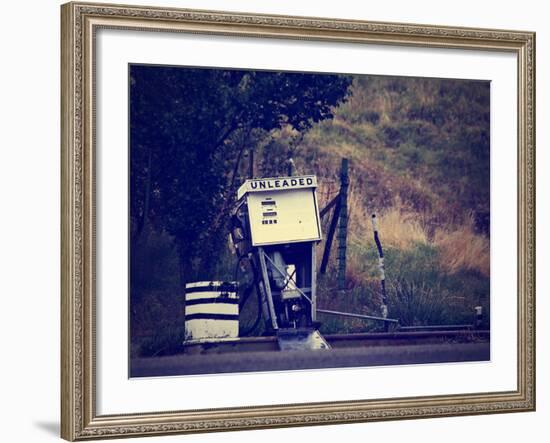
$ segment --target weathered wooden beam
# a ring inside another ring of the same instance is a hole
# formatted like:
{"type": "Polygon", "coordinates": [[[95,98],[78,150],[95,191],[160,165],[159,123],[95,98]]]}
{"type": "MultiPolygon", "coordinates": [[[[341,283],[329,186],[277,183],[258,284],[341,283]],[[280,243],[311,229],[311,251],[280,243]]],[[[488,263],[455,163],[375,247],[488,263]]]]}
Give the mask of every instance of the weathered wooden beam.
{"type": "Polygon", "coordinates": [[[334,210],[325,243],[325,245],[319,273],[325,275],[330,255],[330,251],[339,218],[340,210],[340,199],[338,198],[335,204],[336,205],[334,210]]]}
{"type": "Polygon", "coordinates": [[[349,181],[348,170],[349,160],[343,157],[342,161],[340,179],[341,183],[340,196],[340,207],[338,231],[338,286],[341,290],[345,289],[346,284],[346,263],[347,243],[348,211],[347,202],[349,181]]]}
{"type": "Polygon", "coordinates": [[[339,200],[339,194],[329,202],[320,212],[320,217],[323,218],[336,204],[339,200]]]}

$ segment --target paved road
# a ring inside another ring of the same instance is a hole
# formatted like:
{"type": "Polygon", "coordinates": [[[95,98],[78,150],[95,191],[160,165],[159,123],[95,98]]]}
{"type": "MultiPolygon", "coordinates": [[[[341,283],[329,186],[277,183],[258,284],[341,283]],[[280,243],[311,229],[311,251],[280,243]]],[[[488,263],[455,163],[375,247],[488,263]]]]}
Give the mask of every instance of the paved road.
{"type": "Polygon", "coordinates": [[[261,371],[308,369],[321,368],[356,367],[432,363],[486,361],[490,359],[490,342],[452,343],[348,348],[312,351],[267,351],[196,355],[179,355],[149,358],[136,358],[131,360],[131,377],[137,377],[201,374],[261,371]]]}

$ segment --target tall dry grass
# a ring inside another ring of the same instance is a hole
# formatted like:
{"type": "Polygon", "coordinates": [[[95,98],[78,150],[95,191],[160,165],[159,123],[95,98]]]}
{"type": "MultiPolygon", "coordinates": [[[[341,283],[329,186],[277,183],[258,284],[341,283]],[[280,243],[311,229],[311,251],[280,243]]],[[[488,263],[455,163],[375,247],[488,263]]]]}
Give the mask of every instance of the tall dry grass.
{"type": "Polygon", "coordinates": [[[475,270],[486,276],[490,276],[490,243],[489,238],[475,233],[473,216],[467,218],[466,223],[456,229],[451,231],[442,229],[438,229],[435,234],[434,243],[439,249],[443,268],[450,273],[455,273],[462,269],[467,270],[475,270]]]}
{"type": "MultiPolygon", "coordinates": [[[[372,212],[367,206],[359,192],[352,187],[348,196],[348,210],[349,218],[348,243],[350,247],[348,251],[347,278],[349,287],[359,287],[370,281],[378,281],[378,273],[374,257],[376,253],[372,223],[372,212]],[[371,259],[366,258],[371,255],[371,259]]],[[[384,249],[392,248],[404,251],[411,250],[420,244],[428,244],[428,237],[419,220],[418,216],[410,212],[404,211],[397,201],[396,205],[385,209],[381,212],[376,214],[379,234],[384,249]]]]}
{"type": "MultiPolygon", "coordinates": [[[[488,237],[475,232],[475,224],[472,216],[468,217],[463,225],[436,229],[434,235],[430,237],[420,214],[405,210],[398,200],[394,205],[376,214],[379,234],[384,248],[393,248],[405,251],[410,250],[420,245],[429,245],[434,246],[438,249],[442,268],[449,274],[453,274],[463,270],[472,270],[480,272],[483,276],[490,276],[490,241],[488,237]]],[[[369,243],[373,243],[372,213],[362,199],[360,193],[351,188],[349,196],[349,238],[352,244],[364,246],[369,243]]],[[[350,263],[352,270],[357,267],[351,259],[350,263]]],[[[358,269],[355,274],[363,274],[358,269]]]]}
{"type": "MultiPolygon", "coordinates": [[[[420,215],[403,210],[398,200],[395,205],[376,214],[379,234],[385,246],[392,247],[403,250],[407,250],[418,244],[428,244],[428,236],[420,221],[420,215]]],[[[374,211],[370,211],[364,203],[360,194],[355,189],[351,188],[348,198],[349,215],[350,239],[357,242],[365,242],[365,239],[373,239],[372,216],[374,211]]]]}

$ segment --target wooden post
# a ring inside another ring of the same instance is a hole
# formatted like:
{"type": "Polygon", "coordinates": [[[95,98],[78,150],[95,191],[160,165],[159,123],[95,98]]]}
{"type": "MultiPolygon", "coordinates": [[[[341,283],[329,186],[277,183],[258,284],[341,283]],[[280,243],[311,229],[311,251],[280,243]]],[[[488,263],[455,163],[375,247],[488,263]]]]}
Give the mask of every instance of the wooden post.
{"type": "Polygon", "coordinates": [[[339,217],[340,211],[340,206],[339,195],[336,200],[336,205],[333,212],[327,236],[325,242],[325,246],[322,258],[320,269],[320,273],[324,275],[326,272],[330,255],[331,248],[339,217]]]}
{"type": "Polygon", "coordinates": [[[340,207],[338,231],[338,288],[341,290],[345,289],[346,285],[346,263],[347,241],[347,234],[348,214],[347,201],[349,180],[348,171],[348,166],[349,162],[347,158],[342,158],[340,179],[341,183],[340,198],[340,207]]]}
{"type": "Polygon", "coordinates": [[[317,266],[316,259],[316,245],[313,241],[311,244],[311,318],[312,322],[317,322],[317,309],[316,294],[317,282],[316,284],[317,279],[316,266],[317,266]]]}
{"type": "Polygon", "coordinates": [[[294,175],[295,175],[295,165],[292,157],[289,157],[288,161],[287,162],[287,175],[290,177],[294,175]]]}
{"type": "Polygon", "coordinates": [[[255,149],[251,148],[249,150],[249,177],[250,179],[254,178],[255,171],[254,170],[254,150],[255,149]]]}

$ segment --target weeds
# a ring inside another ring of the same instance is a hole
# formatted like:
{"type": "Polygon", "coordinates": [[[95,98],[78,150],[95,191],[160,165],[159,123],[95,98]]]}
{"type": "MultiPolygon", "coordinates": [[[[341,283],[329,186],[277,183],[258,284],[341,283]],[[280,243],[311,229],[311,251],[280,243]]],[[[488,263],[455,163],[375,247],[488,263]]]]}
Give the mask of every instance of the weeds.
{"type": "Polygon", "coordinates": [[[485,276],[489,277],[490,273],[490,247],[488,238],[474,232],[474,222],[473,217],[469,217],[467,223],[455,230],[451,231],[440,229],[436,231],[434,243],[437,245],[441,252],[443,266],[447,273],[453,274],[463,270],[472,270],[477,271],[485,276]]]}
{"type": "MultiPolygon", "coordinates": [[[[350,158],[348,257],[345,292],[337,290],[334,245],[327,274],[318,278],[318,305],[322,308],[378,316],[381,302],[380,286],[371,221],[372,212],[377,214],[380,237],[385,251],[389,316],[400,320],[402,325],[453,324],[472,323],[474,306],[482,305],[486,314],[483,327],[489,327],[490,255],[489,223],[489,182],[488,85],[481,82],[473,86],[457,81],[371,77],[359,77],[354,80],[353,92],[348,101],[334,110],[334,119],[315,124],[296,148],[293,144],[293,156],[299,174],[317,174],[319,205],[322,209],[338,192],[341,157],[350,158]]],[[[177,351],[183,338],[182,290],[177,259],[172,239],[152,232],[149,242],[132,258],[132,350],[140,355],[160,355],[177,351]]],[[[258,175],[270,176],[283,174],[290,146],[297,134],[285,129],[273,133],[256,147],[258,175]]],[[[211,269],[197,269],[187,279],[234,280],[235,258],[227,248],[217,256],[211,269]]],[[[376,330],[381,324],[364,320],[320,315],[322,333],[346,333],[376,330]]],[[[241,312],[242,328],[253,325],[257,314],[256,297],[253,293],[241,312]]],[[[243,286],[248,283],[242,273],[237,278],[243,286]]],[[[323,232],[327,233],[328,217],[323,222],[323,232]]],[[[324,246],[322,242],[318,247],[319,257],[324,246]]],[[[262,334],[260,325],[254,334],[262,334]]]]}
{"type": "MultiPolygon", "coordinates": [[[[413,247],[417,244],[428,244],[428,239],[426,233],[418,219],[417,215],[405,212],[398,207],[392,207],[377,215],[379,231],[385,245],[388,246],[407,250],[413,247]]],[[[372,214],[362,202],[362,198],[356,189],[352,189],[349,197],[350,227],[350,233],[357,242],[364,242],[365,239],[369,239],[373,237],[372,226],[372,214]]]]}
{"type": "Polygon", "coordinates": [[[388,293],[389,309],[393,317],[398,318],[401,326],[449,324],[454,323],[454,318],[453,311],[460,306],[456,303],[459,299],[453,299],[448,290],[443,289],[438,281],[434,286],[425,281],[417,282],[413,280],[399,279],[390,285],[388,293]]]}
{"type": "MultiPolygon", "coordinates": [[[[475,306],[482,305],[486,314],[482,327],[489,328],[489,279],[483,272],[483,266],[478,269],[466,268],[459,264],[455,270],[449,270],[445,251],[425,235],[420,236],[412,235],[409,242],[403,243],[409,231],[405,229],[399,242],[385,241],[385,231],[380,227],[381,236],[385,246],[386,282],[389,312],[389,317],[399,319],[401,325],[408,326],[427,325],[472,324],[475,306]]],[[[336,290],[336,263],[333,263],[327,274],[319,285],[319,306],[337,311],[361,313],[369,315],[379,315],[381,300],[380,284],[377,267],[377,255],[374,244],[366,239],[362,242],[351,241],[348,250],[347,288],[345,292],[336,290]]],[[[323,325],[322,329],[325,333],[342,332],[362,332],[376,330],[380,324],[362,320],[352,321],[344,318],[323,316],[323,325]]],[[[392,209],[391,214],[400,214],[392,209]]],[[[414,224],[419,230],[419,221],[414,224]]],[[[379,221],[385,220],[385,216],[381,216],[379,221]]],[[[386,225],[391,227],[393,223],[386,225]]]]}

